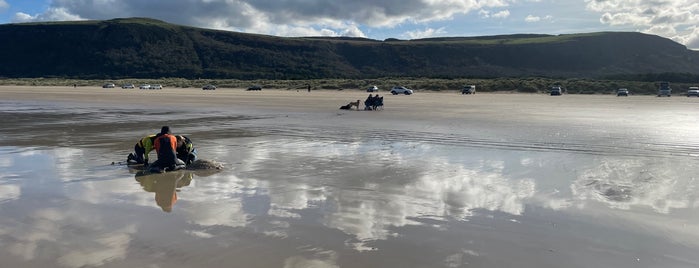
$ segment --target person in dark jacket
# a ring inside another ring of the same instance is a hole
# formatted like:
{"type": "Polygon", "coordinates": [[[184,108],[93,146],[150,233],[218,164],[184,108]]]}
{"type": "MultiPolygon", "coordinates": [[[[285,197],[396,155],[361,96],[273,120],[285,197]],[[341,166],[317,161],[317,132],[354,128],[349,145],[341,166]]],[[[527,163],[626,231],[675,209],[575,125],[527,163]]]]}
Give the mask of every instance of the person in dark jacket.
{"type": "Polygon", "coordinates": [[[183,161],[187,165],[191,164],[196,160],[197,156],[197,152],[193,145],[192,141],[188,137],[181,135],[176,136],[177,140],[177,145],[176,152],[177,158],[183,161]]]}
{"type": "Polygon", "coordinates": [[[155,138],[154,145],[158,158],[150,167],[151,172],[161,172],[175,170],[184,168],[185,165],[183,161],[177,158],[176,152],[177,144],[177,139],[171,132],[169,126],[163,126],[159,136],[155,138]]]}

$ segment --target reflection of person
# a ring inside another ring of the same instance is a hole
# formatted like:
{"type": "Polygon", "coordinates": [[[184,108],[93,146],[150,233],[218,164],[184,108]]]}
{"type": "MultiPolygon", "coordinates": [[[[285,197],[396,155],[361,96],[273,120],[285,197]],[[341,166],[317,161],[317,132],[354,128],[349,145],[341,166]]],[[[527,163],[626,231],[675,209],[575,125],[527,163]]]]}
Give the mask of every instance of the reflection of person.
{"type": "Polygon", "coordinates": [[[158,158],[150,167],[150,171],[160,172],[179,169],[184,167],[184,162],[176,157],[176,152],[177,144],[177,140],[175,136],[173,136],[168,126],[163,126],[159,135],[155,138],[154,142],[154,146],[157,152],[158,158]]]}
{"type": "Polygon", "coordinates": [[[155,137],[156,139],[156,134],[152,134],[142,138],[134,147],[134,153],[130,154],[127,158],[127,162],[130,162],[134,161],[139,164],[143,164],[148,165],[149,162],[148,158],[148,154],[155,148],[153,147],[154,141],[155,137]]]}
{"type": "Polygon", "coordinates": [[[176,152],[177,158],[183,161],[187,166],[195,161],[197,157],[197,153],[195,149],[191,140],[185,136],[180,135],[176,136],[177,140],[177,145],[176,152]]]}
{"type": "Polygon", "coordinates": [[[189,173],[180,171],[178,172],[171,172],[163,174],[151,174],[144,172],[137,173],[135,179],[138,181],[145,191],[155,193],[155,200],[157,205],[165,212],[171,212],[178,198],[177,193],[178,189],[189,185],[192,179],[192,173],[189,173]]]}

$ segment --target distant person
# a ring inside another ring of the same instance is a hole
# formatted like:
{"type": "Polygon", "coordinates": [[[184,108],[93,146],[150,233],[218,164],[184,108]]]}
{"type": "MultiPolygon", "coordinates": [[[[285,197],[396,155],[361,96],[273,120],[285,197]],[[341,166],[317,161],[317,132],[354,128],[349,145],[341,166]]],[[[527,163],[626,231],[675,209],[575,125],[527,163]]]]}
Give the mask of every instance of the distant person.
{"type": "Polygon", "coordinates": [[[150,152],[154,149],[154,140],[158,134],[153,134],[143,137],[134,147],[134,153],[130,153],[127,158],[127,163],[134,163],[148,165],[149,161],[149,157],[148,156],[150,152]]]}
{"type": "Polygon", "coordinates": [[[371,104],[373,99],[373,95],[371,94],[369,94],[369,95],[365,101],[364,102],[365,106],[365,110],[367,110],[367,107],[371,107],[371,104]]]}
{"type": "Polygon", "coordinates": [[[307,87],[308,92],[311,92],[311,88],[310,83],[307,87]]]}
{"type": "Polygon", "coordinates": [[[171,132],[169,126],[162,126],[161,131],[154,141],[154,146],[158,156],[158,158],[150,167],[151,172],[161,172],[175,170],[179,169],[184,168],[185,165],[183,161],[177,158],[176,152],[177,144],[177,139],[171,132]]]}
{"type": "Polygon", "coordinates": [[[177,158],[183,161],[186,165],[190,165],[195,161],[197,157],[197,153],[195,149],[191,140],[185,136],[180,135],[176,136],[177,140],[177,145],[176,152],[177,158]]]}

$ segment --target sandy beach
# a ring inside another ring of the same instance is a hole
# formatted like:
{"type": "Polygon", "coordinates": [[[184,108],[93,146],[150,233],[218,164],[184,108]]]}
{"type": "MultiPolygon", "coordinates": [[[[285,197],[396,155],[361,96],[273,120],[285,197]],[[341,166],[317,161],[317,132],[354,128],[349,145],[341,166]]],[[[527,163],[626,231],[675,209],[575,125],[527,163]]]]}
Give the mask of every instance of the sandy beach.
{"type": "Polygon", "coordinates": [[[322,91],[218,89],[168,88],[157,90],[50,87],[0,86],[0,215],[0,264],[11,267],[494,267],[699,267],[699,193],[698,168],[699,98],[639,96],[587,95],[550,96],[541,94],[426,92],[394,96],[382,90],[385,107],[379,111],[338,110],[340,106],[359,99],[362,103],[370,93],[358,90],[322,91]],[[183,171],[148,175],[122,164],[139,138],[157,132],[164,124],[193,140],[200,158],[222,163],[225,169],[213,172],[183,171]]]}

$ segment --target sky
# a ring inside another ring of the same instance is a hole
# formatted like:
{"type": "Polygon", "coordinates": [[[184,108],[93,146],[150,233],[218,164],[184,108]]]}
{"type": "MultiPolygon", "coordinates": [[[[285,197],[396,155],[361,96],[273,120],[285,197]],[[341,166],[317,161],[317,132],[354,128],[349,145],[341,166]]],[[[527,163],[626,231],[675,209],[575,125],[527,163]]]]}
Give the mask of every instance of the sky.
{"type": "Polygon", "coordinates": [[[0,0],[0,24],[41,21],[100,20],[116,18],[141,17],[157,19],[176,24],[215,29],[280,36],[341,36],[362,37],[380,40],[389,38],[410,39],[434,37],[480,36],[510,34],[560,34],[608,31],[632,31],[657,35],[671,39],[692,49],[699,49],[699,0],[694,0],[0,0]]]}

